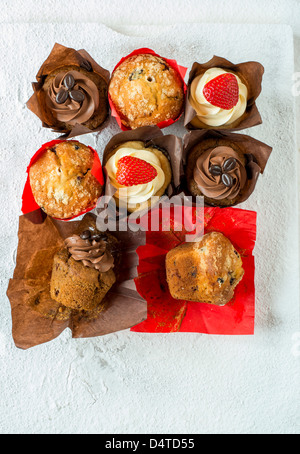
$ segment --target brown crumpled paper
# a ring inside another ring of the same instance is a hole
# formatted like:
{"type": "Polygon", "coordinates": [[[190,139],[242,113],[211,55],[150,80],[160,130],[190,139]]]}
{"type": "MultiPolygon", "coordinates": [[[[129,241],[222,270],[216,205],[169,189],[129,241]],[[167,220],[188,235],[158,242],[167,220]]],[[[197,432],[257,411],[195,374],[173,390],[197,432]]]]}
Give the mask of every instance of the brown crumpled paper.
{"type": "Polygon", "coordinates": [[[20,216],[19,222],[18,245],[16,264],[13,277],[9,282],[7,294],[11,304],[12,322],[12,335],[16,346],[21,349],[26,349],[55,339],[67,328],[71,329],[73,338],[84,338],[100,336],[133,327],[147,318],[147,303],[136,291],[134,279],[137,275],[137,268],[139,261],[136,249],[140,246],[145,244],[145,232],[110,232],[119,240],[121,261],[118,266],[119,271],[117,282],[106,295],[106,306],[102,312],[95,310],[90,312],[76,311],[64,308],[50,298],[49,287],[53,257],[57,250],[63,246],[65,238],[76,232],[80,232],[92,223],[96,223],[96,216],[90,213],[85,215],[81,221],[62,222],[46,216],[39,210],[24,216],[20,216]]]}
{"type": "MultiPolygon", "coordinates": [[[[251,137],[244,134],[233,133],[228,131],[204,130],[194,130],[187,133],[183,138],[183,148],[181,172],[181,181],[180,188],[187,197],[191,195],[187,188],[187,184],[185,170],[188,155],[191,149],[198,143],[205,140],[213,138],[216,139],[225,139],[238,144],[242,147],[245,154],[251,155],[255,159],[248,162],[246,169],[247,170],[248,182],[247,186],[241,192],[232,206],[235,206],[247,200],[254,191],[259,175],[263,174],[269,158],[272,151],[272,147],[251,137]]],[[[206,199],[204,196],[204,202],[206,206],[211,206],[206,203],[206,199]]],[[[214,206],[218,206],[217,200],[214,206]]]]}
{"type": "Polygon", "coordinates": [[[84,50],[77,50],[55,43],[55,44],[50,54],[40,68],[36,76],[37,82],[33,82],[32,85],[34,92],[30,99],[26,103],[27,107],[36,115],[39,117],[42,122],[42,126],[46,128],[52,128],[53,132],[60,133],[62,137],[66,139],[94,132],[99,132],[108,126],[111,117],[109,105],[107,98],[107,110],[108,114],[106,120],[99,126],[95,129],[91,130],[85,126],[77,123],[70,131],[59,129],[53,125],[51,123],[47,114],[47,110],[40,100],[39,93],[43,85],[45,78],[53,71],[61,66],[71,65],[78,66],[85,60],[86,60],[92,65],[93,71],[101,76],[106,82],[108,87],[110,76],[110,72],[102,67],[84,50]]]}
{"type": "Polygon", "coordinates": [[[261,116],[256,105],[256,100],[261,92],[262,88],[262,79],[264,71],[264,67],[260,63],[253,61],[241,63],[236,65],[222,57],[214,56],[211,60],[203,64],[196,62],[195,61],[189,74],[189,75],[184,118],[184,125],[188,130],[199,129],[193,126],[191,122],[196,116],[196,112],[189,102],[190,89],[192,81],[199,75],[211,68],[216,67],[231,71],[238,75],[240,74],[247,83],[248,93],[248,101],[246,110],[242,117],[236,120],[233,124],[216,127],[212,127],[207,125],[203,125],[203,129],[212,129],[234,131],[244,129],[261,124],[262,120],[261,116]]]}

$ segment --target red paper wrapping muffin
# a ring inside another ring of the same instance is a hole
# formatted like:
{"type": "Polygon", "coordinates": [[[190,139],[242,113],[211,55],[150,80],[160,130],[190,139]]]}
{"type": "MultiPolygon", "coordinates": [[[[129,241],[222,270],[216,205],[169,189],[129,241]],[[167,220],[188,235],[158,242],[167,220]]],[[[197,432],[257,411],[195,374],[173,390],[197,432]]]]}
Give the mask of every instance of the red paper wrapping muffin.
{"type": "Polygon", "coordinates": [[[109,86],[109,101],[112,113],[120,127],[123,131],[149,125],[156,125],[160,128],[164,128],[171,125],[178,120],[183,112],[186,89],[186,85],[184,79],[187,69],[178,65],[176,61],[161,57],[152,50],[147,48],[142,48],[134,51],[126,57],[122,58],[113,71],[109,86]]]}
{"type": "MultiPolygon", "coordinates": [[[[225,305],[212,304],[205,302],[197,302],[175,299],[171,294],[167,280],[166,265],[166,258],[169,253],[179,246],[185,244],[187,232],[183,225],[181,232],[174,228],[174,217],[171,215],[171,227],[170,231],[164,231],[164,224],[167,214],[162,207],[160,215],[162,221],[158,232],[148,231],[146,237],[146,245],[139,248],[138,253],[140,261],[138,269],[139,276],[135,280],[137,289],[141,296],[147,300],[148,306],[147,320],[133,328],[132,331],[152,333],[159,332],[189,332],[213,334],[230,334],[249,335],[254,333],[255,301],[255,288],[254,283],[255,265],[252,253],[256,239],[256,212],[234,208],[218,208],[206,207],[202,209],[203,219],[199,218],[197,222],[203,225],[205,235],[212,232],[220,233],[229,240],[242,261],[242,266],[244,274],[235,289],[233,298],[225,305]]],[[[195,224],[196,208],[182,207],[188,219],[195,224]]]]}
{"type": "Polygon", "coordinates": [[[92,210],[96,205],[103,192],[104,180],[101,163],[97,152],[92,148],[74,140],[54,140],[43,145],[36,153],[31,160],[27,170],[28,175],[23,194],[22,201],[22,209],[23,215],[41,208],[48,215],[56,219],[67,220],[74,218],[92,210]]]}

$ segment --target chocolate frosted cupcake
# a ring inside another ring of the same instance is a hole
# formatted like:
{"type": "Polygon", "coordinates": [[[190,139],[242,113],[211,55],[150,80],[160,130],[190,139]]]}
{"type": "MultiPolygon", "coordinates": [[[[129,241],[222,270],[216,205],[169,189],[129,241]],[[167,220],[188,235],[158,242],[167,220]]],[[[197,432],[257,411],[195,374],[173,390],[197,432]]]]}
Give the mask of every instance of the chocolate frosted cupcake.
{"type": "Polygon", "coordinates": [[[69,133],[76,127],[76,135],[100,129],[108,117],[109,110],[108,101],[108,92],[109,72],[100,67],[84,50],[78,51],[56,44],[48,58],[43,64],[37,76],[37,83],[33,83],[34,94],[27,103],[28,108],[34,112],[43,121],[43,126],[53,128],[56,132],[69,133]]]}
{"type": "Polygon", "coordinates": [[[58,251],[54,258],[50,287],[51,297],[56,301],[69,308],[79,310],[92,310],[101,304],[104,306],[103,300],[110,289],[116,282],[116,275],[114,270],[115,262],[112,251],[116,251],[118,242],[113,236],[109,234],[93,233],[88,230],[79,235],[73,235],[65,240],[65,247],[58,251]]]}
{"type": "Polygon", "coordinates": [[[206,205],[225,207],[236,205],[244,201],[251,195],[254,190],[259,174],[263,172],[272,149],[268,146],[254,139],[244,135],[226,133],[209,132],[203,133],[194,131],[184,138],[185,144],[185,186],[188,193],[194,196],[203,196],[206,205]]]}

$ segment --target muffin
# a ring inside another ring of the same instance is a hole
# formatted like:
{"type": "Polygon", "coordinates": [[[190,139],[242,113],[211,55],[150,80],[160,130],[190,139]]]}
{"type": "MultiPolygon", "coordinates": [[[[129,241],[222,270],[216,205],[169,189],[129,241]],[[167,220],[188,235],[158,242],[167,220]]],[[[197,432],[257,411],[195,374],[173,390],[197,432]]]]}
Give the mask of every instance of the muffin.
{"type": "Polygon", "coordinates": [[[47,147],[45,151],[29,169],[29,180],[33,196],[37,204],[50,216],[62,219],[67,219],[78,215],[85,211],[94,207],[102,193],[102,186],[92,173],[92,169],[95,159],[94,151],[89,147],[76,141],[61,141],[53,146],[47,147]]]}
{"type": "Polygon", "coordinates": [[[166,257],[166,266],[167,280],[170,292],[174,299],[208,303],[221,306],[226,304],[234,297],[234,290],[243,277],[244,273],[242,259],[228,238],[221,233],[217,232],[211,232],[203,236],[200,241],[193,243],[186,243],[179,246],[170,251],[166,257]]]}
{"type": "Polygon", "coordinates": [[[138,54],[125,59],[113,72],[109,86],[109,96],[124,126],[130,129],[134,129],[142,126],[151,125],[156,125],[164,121],[171,119],[175,120],[182,114],[184,99],[184,83],[179,73],[173,69],[163,58],[150,54],[138,54]]]}
{"type": "Polygon", "coordinates": [[[71,309],[89,311],[106,306],[104,298],[116,281],[116,275],[114,271],[114,258],[112,254],[116,250],[118,242],[111,234],[106,233],[104,234],[88,230],[79,235],[73,235],[65,240],[65,247],[59,250],[54,258],[50,287],[51,297],[59,303],[71,309]]]}
{"type": "Polygon", "coordinates": [[[190,146],[187,146],[184,170],[185,172],[185,183],[188,193],[195,197],[203,195],[205,204],[211,206],[227,207],[236,205],[248,199],[254,190],[259,176],[263,172],[272,149],[267,145],[247,136],[238,134],[224,134],[212,132],[207,132],[197,140],[198,132],[194,131],[190,137],[190,146]]]}
{"type": "Polygon", "coordinates": [[[111,185],[116,189],[114,196],[117,206],[125,208],[130,212],[140,211],[151,206],[151,201],[152,197],[160,198],[166,191],[172,179],[172,174],[171,165],[165,151],[154,146],[145,146],[144,142],[136,140],[125,142],[118,146],[106,155],[103,162],[111,185]]]}
{"type": "Polygon", "coordinates": [[[261,118],[255,105],[255,101],[261,91],[261,83],[264,70],[263,66],[257,62],[248,62],[236,65],[220,57],[214,57],[211,61],[205,64],[194,63],[189,77],[187,103],[185,117],[185,124],[191,129],[241,129],[261,123],[261,118]]]}
{"type": "Polygon", "coordinates": [[[109,72],[97,64],[86,51],[69,48],[56,43],[48,57],[42,65],[37,74],[37,82],[33,83],[34,93],[27,103],[27,107],[41,119],[44,127],[53,128],[54,131],[69,135],[76,126],[76,135],[101,129],[109,115],[108,86],[110,76],[109,72]]]}

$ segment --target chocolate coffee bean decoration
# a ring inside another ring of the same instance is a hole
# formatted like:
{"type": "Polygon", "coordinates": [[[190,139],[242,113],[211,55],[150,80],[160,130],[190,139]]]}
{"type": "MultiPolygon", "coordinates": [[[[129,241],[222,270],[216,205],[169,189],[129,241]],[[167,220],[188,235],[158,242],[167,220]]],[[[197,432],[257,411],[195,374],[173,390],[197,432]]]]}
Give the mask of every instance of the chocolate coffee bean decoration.
{"type": "Polygon", "coordinates": [[[224,185],[225,186],[229,188],[233,186],[233,177],[229,174],[223,173],[222,176],[222,182],[224,185]]]}
{"type": "Polygon", "coordinates": [[[88,230],[85,231],[81,233],[83,234],[80,235],[81,239],[85,240],[90,239],[91,235],[91,232],[88,230]]]}
{"type": "Polygon", "coordinates": [[[209,167],[209,172],[214,176],[218,176],[222,174],[222,168],[220,166],[216,165],[213,165],[209,167]]]}
{"type": "Polygon", "coordinates": [[[71,74],[67,74],[64,79],[63,83],[66,88],[68,89],[66,90],[72,90],[75,84],[75,80],[73,76],[71,74]]]}
{"type": "Polygon", "coordinates": [[[57,104],[63,104],[68,98],[68,91],[62,88],[63,89],[60,89],[56,96],[56,100],[57,104]]]}
{"type": "Polygon", "coordinates": [[[226,159],[223,165],[223,171],[226,172],[224,173],[229,172],[235,169],[237,164],[236,159],[231,157],[231,158],[226,159]]]}
{"type": "Polygon", "coordinates": [[[76,102],[78,102],[80,103],[84,101],[85,97],[84,93],[82,91],[78,90],[71,90],[69,94],[70,98],[76,102]]]}
{"type": "Polygon", "coordinates": [[[89,72],[92,71],[92,66],[90,62],[88,61],[89,60],[83,59],[80,64],[80,66],[84,69],[89,72]]]}

